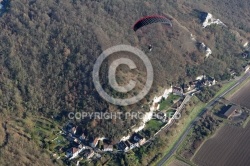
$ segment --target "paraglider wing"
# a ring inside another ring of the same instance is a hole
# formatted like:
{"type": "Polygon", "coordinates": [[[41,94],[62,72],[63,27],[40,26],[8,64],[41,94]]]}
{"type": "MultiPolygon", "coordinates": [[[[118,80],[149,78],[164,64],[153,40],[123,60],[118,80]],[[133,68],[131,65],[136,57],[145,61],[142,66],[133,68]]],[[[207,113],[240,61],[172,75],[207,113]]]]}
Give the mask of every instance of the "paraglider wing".
{"type": "Polygon", "coordinates": [[[135,23],[133,27],[133,30],[136,31],[142,27],[150,24],[157,23],[163,23],[168,25],[172,27],[172,25],[171,21],[167,18],[163,16],[154,15],[152,16],[147,16],[142,18],[135,23]]]}

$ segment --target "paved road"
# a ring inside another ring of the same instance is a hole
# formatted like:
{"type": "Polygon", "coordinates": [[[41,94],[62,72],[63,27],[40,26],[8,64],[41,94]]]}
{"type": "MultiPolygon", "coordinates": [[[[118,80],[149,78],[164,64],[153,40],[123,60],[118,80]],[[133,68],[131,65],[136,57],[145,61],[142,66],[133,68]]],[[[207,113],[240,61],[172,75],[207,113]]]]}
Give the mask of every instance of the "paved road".
{"type": "Polygon", "coordinates": [[[217,97],[208,103],[206,106],[202,111],[192,122],[187,128],[187,130],[186,130],[175,144],[173,148],[172,148],[168,154],[166,154],[158,164],[158,166],[163,166],[166,161],[173,155],[180,145],[185,139],[188,134],[191,130],[196,121],[198,121],[201,116],[212,106],[221,98],[225,96],[227,94],[244,81],[249,77],[250,77],[250,72],[248,72],[240,78],[233,86],[226,90],[221,94],[217,97]]]}

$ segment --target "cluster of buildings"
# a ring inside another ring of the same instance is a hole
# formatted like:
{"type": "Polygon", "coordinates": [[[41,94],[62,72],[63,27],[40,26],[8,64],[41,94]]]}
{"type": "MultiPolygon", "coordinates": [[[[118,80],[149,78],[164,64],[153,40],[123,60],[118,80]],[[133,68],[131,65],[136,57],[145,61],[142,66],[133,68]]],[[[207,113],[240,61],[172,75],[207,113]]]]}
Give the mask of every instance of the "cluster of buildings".
{"type": "Polygon", "coordinates": [[[185,95],[183,94],[194,90],[196,90],[194,89],[198,90],[202,87],[207,86],[211,86],[215,85],[217,81],[213,78],[209,76],[203,75],[199,76],[194,80],[196,81],[192,81],[186,84],[183,84],[182,87],[174,87],[172,88],[172,92],[174,95],[178,95],[180,96],[185,95]]]}
{"type": "Polygon", "coordinates": [[[138,133],[134,133],[129,139],[125,141],[121,141],[115,145],[110,143],[112,142],[111,141],[105,138],[101,138],[97,137],[93,139],[86,138],[86,134],[81,127],[73,125],[72,123],[68,123],[63,129],[62,134],[70,143],[69,147],[64,151],[66,159],[71,160],[80,157],[88,159],[98,158],[101,157],[101,154],[107,152],[113,152],[114,150],[114,146],[117,146],[117,150],[120,151],[126,152],[135,148],[135,147],[139,147],[146,143],[146,139],[139,134],[138,133]]]}
{"type": "Polygon", "coordinates": [[[216,84],[216,80],[213,78],[209,76],[203,75],[202,76],[198,76],[194,82],[191,84],[195,84],[195,86],[199,88],[199,87],[204,86],[212,86],[216,84]]]}
{"type": "Polygon", "coordinates": [[[70,142],[70,147],[65,152],[65,157],[71,160],[78,157],[79,156],[87,158],[85,159],[90,159],[94,157],[95,155],[97,156],[101,156],[98,153],[110,151],[113,151],[113,145],[108,144],[109,141],[102,138],[97,137],[92,139],[87,138],[86,135],[86,134],[82,127],[76,126],[71,123],[68,123],[64,128],[62,133],[65,138],[70,142]],[[101,140],[102,144],[101,148],[96,147],[101,140]]]}
{"type": "Polygon", "coordinates": [[[142,136],[137,133],[134,133],[128,140],[119,142],[117,146],[118,146],[118,150],[126,152],[135,148],[135,147],[139,147],[145,144],[146,143],[146,139],[142,137],[142,136]]]}

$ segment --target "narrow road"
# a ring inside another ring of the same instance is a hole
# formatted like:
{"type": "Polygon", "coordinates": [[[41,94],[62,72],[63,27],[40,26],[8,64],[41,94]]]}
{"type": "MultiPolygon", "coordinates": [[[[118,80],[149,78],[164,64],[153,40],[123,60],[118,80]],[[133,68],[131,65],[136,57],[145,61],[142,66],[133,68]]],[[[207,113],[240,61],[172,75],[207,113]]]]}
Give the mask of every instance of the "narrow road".
{"type": "Polygon", "coordinates": [[[223,97],[230,92],[236,87],[243,82],[248,78],[250,77],[250,72],[248,72],[240,78],[233,86],[226,90],[221,94],[217,97],[215,98],[206,105],[206,106],[200,113],[191,123],[187,128],[187,129],[178,140],[168,154],[165,155],[157,165],[159,166],[163,166],[168,159],[173,155],[183,141],[184,141],[188,134],[191,130],[196,121],[198,121],[200,117],[204,114],[205,114],[208,109],[209,108],[215,104],[219,99],[223,97]]]}

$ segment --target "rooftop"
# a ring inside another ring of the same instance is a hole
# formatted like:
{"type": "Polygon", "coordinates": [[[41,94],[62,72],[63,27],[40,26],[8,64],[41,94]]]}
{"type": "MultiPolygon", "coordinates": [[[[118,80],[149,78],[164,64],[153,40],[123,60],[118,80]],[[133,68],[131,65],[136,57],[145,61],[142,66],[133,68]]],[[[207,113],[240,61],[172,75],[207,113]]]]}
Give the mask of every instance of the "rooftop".
{"type": "Polygon", "coordinates": [[[224,113],[224,114],[228,119],[238,108],[238,107],[234,105],[233,105],[229,106],[229,107],[224,113]]]}

